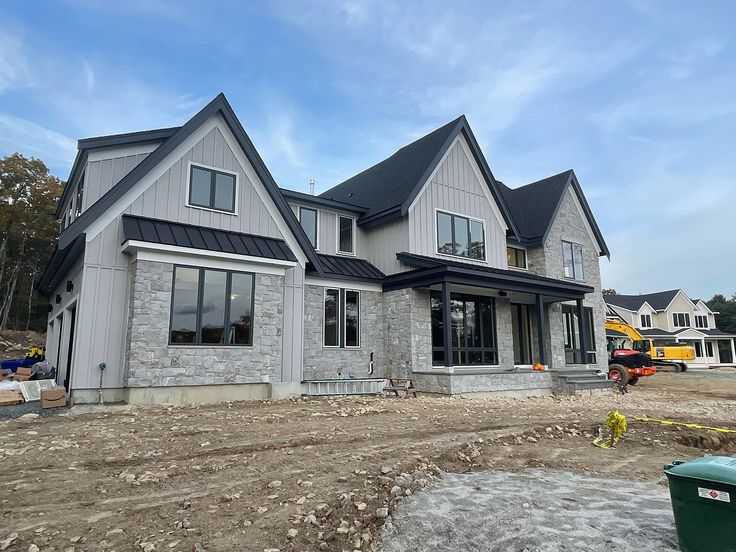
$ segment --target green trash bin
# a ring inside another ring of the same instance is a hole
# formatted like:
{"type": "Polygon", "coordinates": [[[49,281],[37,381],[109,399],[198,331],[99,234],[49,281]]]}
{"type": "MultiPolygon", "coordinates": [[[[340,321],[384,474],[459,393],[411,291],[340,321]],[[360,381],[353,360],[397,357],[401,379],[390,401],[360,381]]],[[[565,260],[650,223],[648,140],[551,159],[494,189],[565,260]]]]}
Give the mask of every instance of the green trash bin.
{"type": "Polygon", "coordinates": [[[736,458],[720,456],[698,458],[690,461],[676,461],[664,467],[668,479],[671,498],[680,547],[683,552],[736,552],[736,458]]]}

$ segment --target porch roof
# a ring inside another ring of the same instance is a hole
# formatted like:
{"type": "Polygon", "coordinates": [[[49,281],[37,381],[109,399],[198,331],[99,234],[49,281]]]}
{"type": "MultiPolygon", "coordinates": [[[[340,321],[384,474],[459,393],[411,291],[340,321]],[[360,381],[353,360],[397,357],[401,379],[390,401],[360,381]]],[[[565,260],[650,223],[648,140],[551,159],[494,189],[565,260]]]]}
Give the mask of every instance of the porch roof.
{"type": "Polygon", "coordinates": [[[557,297],[563,300],[583,299],[587,293],[592,293],[595,288],[582,284],[534,275],[518,271],[473,265],[465,263],[402,252],[396,254],[399,261],[417,268],[388,276],[383,280],[383,291],[389,291],[413,287],[425,287],[445,282],[456,284],[557,297]]]}

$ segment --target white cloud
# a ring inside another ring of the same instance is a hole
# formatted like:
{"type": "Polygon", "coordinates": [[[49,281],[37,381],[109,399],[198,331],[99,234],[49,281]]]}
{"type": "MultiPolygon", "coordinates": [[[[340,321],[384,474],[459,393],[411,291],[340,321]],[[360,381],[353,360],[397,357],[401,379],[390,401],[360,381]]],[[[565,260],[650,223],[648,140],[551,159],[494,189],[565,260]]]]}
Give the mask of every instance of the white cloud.
{"type": "Polygon", "coordinates": [[[0,94],[12,89],[22,88],[30,86],[34,83],[34,78],[23,48],[21,40],[14,36],[4,33],[0,29],[0,94]]]}
{"type": "MultiPolygon", "coordinates": [[[[66,165],[75,156],[76,144],[74,140],[64,135],[27,120],[4,113],[0,113],[0,152],[14,153],[18,152],[27,156],[32,156],[40,158],[49,165],[66,165]]],[[[67,175],[56,175],[65,179],[67,175]]]]}

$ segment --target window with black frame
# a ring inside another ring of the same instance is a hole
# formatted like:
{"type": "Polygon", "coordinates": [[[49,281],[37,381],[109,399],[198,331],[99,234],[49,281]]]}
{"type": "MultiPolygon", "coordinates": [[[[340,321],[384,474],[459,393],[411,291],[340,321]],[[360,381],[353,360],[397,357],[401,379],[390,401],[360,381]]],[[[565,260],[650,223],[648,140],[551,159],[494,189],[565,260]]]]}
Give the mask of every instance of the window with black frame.
{"type": "Polygon", "coordinates": [[[174,272],[170,328],[170,343],[176,345],[181,344],[204,345],[252,345],[253,339],[254,280],[254,274],[210,269],[176,266],[174,272]]]}
{"type": "MultiPolygon", "coordinates": [[[[489,297],[452,294],[450,304],[452,364],[456,366],[493,365],[498,365],[498,355],[496,331],[495,300],[489,297]]],[[[433,292],[430,296],[432,339],[433,365],[445,365],[443,321],[443,304],[441,292],[433,292]]]]}
{"type": "Polygon", "coordinates": [[[443,254],[470,258],[480,260],[485,260],[485,238],[483,221],[441,211],[437,211],[436,227],[437,245],[437,252],[443,254]]]}
{"type": "Polygon", "coordinates": [[[188,205],[231,213],[235,213],[236,183],[236,178],[234,174],[194,165],[190,165],[188,205]]]}
{"type": "Polygon", "coordinates": [[[596,353],[593,312],[591,307],[583,307],[584,326],[587,348],[585,362],[582,363],[580,334],[578,320],[577,307],[574,305],[568,305],[562,304],[562,311],[564,330],[564,343],[566,362],[568,364],[594,364],[596,361],[596,353]]]}

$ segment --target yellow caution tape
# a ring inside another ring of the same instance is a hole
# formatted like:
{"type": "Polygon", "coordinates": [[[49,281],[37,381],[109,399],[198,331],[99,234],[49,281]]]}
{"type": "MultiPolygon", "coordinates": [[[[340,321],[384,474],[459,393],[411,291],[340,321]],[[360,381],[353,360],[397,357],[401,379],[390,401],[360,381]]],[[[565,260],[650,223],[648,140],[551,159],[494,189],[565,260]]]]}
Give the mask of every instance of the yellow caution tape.
{"type": "Polygon", "coordinates": [[[606,424],[610,432],[610,436],[607,440],[600,437],[594,439],[593,444],[601,448],[611,448],[617,444],[623,434],[627,429],[626,417],[618,411],[610,411],[607,415],[606,420],[606,424]]]}
{"type": "Polygon", "coordinates": [[[700,424],[678,422],[669,420],[658,419],[646,417],[636,417],[635,420],[645,422],[656,422],[661,424],[670,425],[680,426],[695,429],[703,429],[726,433],[736,433],[736,430],[733,429],[714,427],[699,425],[700,424]]]}

